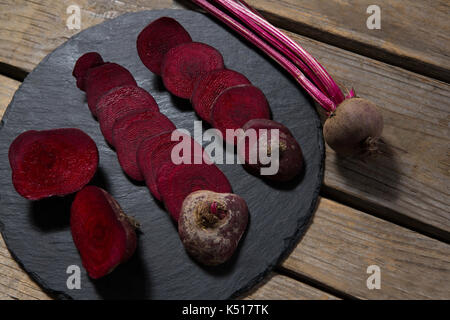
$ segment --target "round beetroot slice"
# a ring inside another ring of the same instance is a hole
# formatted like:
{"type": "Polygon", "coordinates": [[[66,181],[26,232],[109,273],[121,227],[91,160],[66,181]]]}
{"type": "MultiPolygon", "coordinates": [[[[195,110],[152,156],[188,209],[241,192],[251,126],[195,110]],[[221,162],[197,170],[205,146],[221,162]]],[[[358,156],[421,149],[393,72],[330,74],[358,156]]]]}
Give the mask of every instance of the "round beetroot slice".
{"type": "Polygon", "coordinates": [[[221,131],[225,140],[229,143],[234,144],[237,142],[237,138],[226,138],[226,129],[231,129],[236,130],[242,128],[249,120],[256,119],[270,119],[270,110],[268,102],[262,91],[253,85],[241,85],[225,89],[216,99],[211,110],[211,119],[213,127],[221,131]]]}
{"type": "Polygon", "coordinates": [[[85,91],[85,78],[87,73],[89,69],[104,64],[103,59],[99,53],[95,52],[89,52],[82,55],[76,62],[73,71],[72,75],[76,78],[76,82],[77,86],[80,90],[85,91]]]}
{"type": "Polygon", "coordinates": [[[198,164],[182,164],[172,168],[170,171],[165,174],[158,177],[158,189],[165,205],[174,220],[178,221],[182,204],[185,198],[192,192],[200,190],[207,190],[222,193],[231,193],[232,189],[228,179],[216,165],[198,164]]]}
{"type": "Polygon", "coordinates": [[[211,107],[216,98],[227,88],[239,85],[250,84],[250,81],[245,76],[238,72],[227,69],[220,70],[214,70],[202,76],[196,81],[191,99],[193,107],[199,116],[204,120],[210,122],[211,107]]]}
{"type": "Polygon", "coordinates": [[[115,267],[129,259],[135,251],[137,244],[135,229],[136,226],[134,221],[125,215],[116,200],[103,189],[93,186],[87,186],[78,192],[72,204],[70,222],[72,236],[74,243],[78,250],[82,259],[82,263],[91,278],[97,279],[106,275],[115,269],[115,267]]]}
{"type": "Polygon", "coordinates": [[[120,165],[127,175],[136,180],[140,181],[144,180],[144,176],[141,173],[137,164],[137,150],[141,142],[145,139],[168,131],[172,131],[176,129],[175,125],[164,115],[160,113],[155,113],[151,111],[143,111],[141,112],[133,112],[117,120],[113,127],[113,141],[117,154],[120,165]]]}
{"type": "Polygon", "coordinates": [[[155,74],[160,75],[162,62],[165,55],[171,48],[184,43],[193,42],[189,34],[175,19],[168,17],[162,17],[152,22],[141,31],[137,39],[137,48],[138,54],[141,60],[146,67],[155,74]]]}
{"type": "Polygon", "coordinates": [[[112,129],[115,122],[118,119],[133,111],[142,110],[149,110],[155,112],[159,112],[158,106],[154,98],[145,90],[139,87],[133,86],[123,86],[121,87],[115,88],[110,91],[99,99],[96,108],[97,117],[100,124],[100,128],[106,140],[111,144],[113,144],[112,137],[112,129]]]}
{"type": "Polygon", "coordinates": [[[176,46],[168,51],[164,58],[162,66],[162,76],[165,87],[171,93],[181,98],[190,99],[194,88],[195,81],[203,75],[211,71],[224,68],[224,63],[222,55],[214,48],[206,44],[197,42],[191,42],[176,46]]]}
{"type": "Polygon", "coordinates": [[[125,68],[115,63],[104,63],[106,64],[89,69],[86,75],[85,84],[88,106],[95,117],[96,115],[96,105],[99,99],[113,88],[126,85],[137,86],[137,84],[131,73],[125,68]]]}
{"type": "Polygon", "coordinates": [[[94,141],[85,133],[79,129],[69,128],[40,131],[27,131],[19,135],[10,146],[8,155],[12,171],[12,178],[13,184],[18,193],[27,199],[36,200],[52,196],[62,196],[73,193],[79,190],[91,180],[97,170],[99,158],[98,150],[94,141]]]}

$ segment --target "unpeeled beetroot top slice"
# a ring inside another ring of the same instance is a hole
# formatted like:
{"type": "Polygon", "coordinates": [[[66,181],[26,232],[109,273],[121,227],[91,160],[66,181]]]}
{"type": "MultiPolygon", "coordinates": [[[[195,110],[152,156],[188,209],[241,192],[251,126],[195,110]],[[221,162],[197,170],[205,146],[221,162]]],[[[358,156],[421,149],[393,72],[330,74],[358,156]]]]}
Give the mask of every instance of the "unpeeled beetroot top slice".
{"type": "Polygon", "coordinates": [[[136,180],[140,181],[144,180],[144,177],[140,171],[137,162],[137,150],[140,144],[144,139],[166,132],[172,131],[176,129],[175,125],[162,113],[150,111],[136,111],[130,113],[116,121],[113,127],[113,143],[115,147],[120,165],[127,175],[136,180]]]}
{"type": "Polygon", "coordinates": [[[212,105],[216,98],[227,88],[244,84],[250,84],[250,81],[245,76],[238,72],[227,69],[223,69],[221,70],[215,70],[204,75],[196,81],[191,99],[193,107],[199,116],[204,120],[210,122],[210,117],[212,105]]]}
{"type": "Polygon", "coordinates": [[[163,60],[161,73],[164,84],[167,90],[171,93],[181,98],[190,99],[194,88],[195,81],[203,75],[211,71],[224,68],[224,63],[222,55],[214,48],[206,44],[197,42],[191,42],[175,46],[167,52],[163,60]]]}
{"type": "Polygon", "coordinates": [[[12,178],[13,184],[19,194],[30,200],[36,200],[52,196],[63,196],[78,191],[92,179],[97,169],[99,158],[97,146],[93,140],[81,130],[72,128],[65,128],[41,131],[27,131],[19,135],[10,146],[8,155],[12,171],[12,178]]]}
{"type": "Polygon", "coordinates": [[[99,53],[95,52],[89,52],[82,55],[76,62],[73,71],[72,75],[76,78],[77,87],[83,91],[85,91],[85,83],[86,75],[89,69],[104,64],[103,59],[99,53]]]}
{"type": "Polygon", "coordinates": [[[111,144],[113,144],[112,137],[112,129],[115,122],[118,119],[133,111],[140,110],[149,110],[155,112],[159,112],[158,106],[154,98],[145,90],[136,86],[121,86],[113,89],[101,97],[98,102],[96,108],[97,117],[100,124],[100,128],[106,140],[111,144]]]}
{"type": "Polygon", "coordinates": [[[115,63],[105,63],[105,64],[89,69],[86,75],[85,86],[87,98],[88,106],[95,117],[96,115],[96,104],[101,97],[113,88],[126,85],[137,86],[137,84],[131,73],[125,68],[115,63]]]}
{"type": "Polygon", "coordinates": [[[180,164],[167,171],[159,176],[157,182],[158,186],[158,190],[167,209],[175,221],[178,221],[182,204],[185,198],[194,191],[203,190],[207,190],[222,193],[232,193],[232,188],[227,178],[217,166],[213,164],[180,164]]]}
{"type": "Polygon", "coordinates": [[[162,62],[165,55],[171,48],[184,43],[193,42],[189,34],[175,19],[168,17],[162,17],[153,21],[140,32],[137,39],[137,48],[138,54],[141,60],[146,67],[155,74],[160,75],[162,62]]]}
{"type": "Polygon", "coordinates": [[[234,130],[242,128],[249,120],[256,119],[270,119],[270,110],[268,102],[262,91],[258,88],[252,85],[241,85],[229,88],[222,92],[216,99],[211,110],[211,116],[210,116],[212,124],[216,129],[220,130],[223,135],[224,140],[234,145],[237,141],[237,138],[230,137],[226,138],[226,129],[232,129],[234,130]]]}
{"type": "MultiPolygon", "coordinates": [[[[171,167],[176,166],[174,159],[172,159],[172,149],[181,142],[181,138],[178,140],[172,141],[172,134],[175,132],[167,132],[157,136],[151,137],[143,141],[140,145],[137,152],[137,160],[138,166],[145,179],[147,185],[150,191],[156,199],[161,200],[160,194],[157,188],[157,182],[158,174],[163,166],[165,171],[171,170],[171,167]]],[[[178,133],[182,136],[183,141],[189,141],[190,145],[190,155],[184,155],[183,152],[178,152],[177,156],[187,156],[183,159],[189,159],[190,163],[203,163],[203,147],[195,141],[192,137],[182,133],[178,133]]],[[[209,157],[206,159],[207,163],[211,163],[209,157]]]]}
{"type": "Polygon", "coordinates": [[[135,251],[137,245],[137,241],[135,229],[138,225],[136,221],[125,214],[115,199],[103,189],[93,186],[87,186],[77,193],[71,207],[71,212],[70,223],[73,240],[81,256],[82,263],[91,278],[97,279],[106,275],[113,271],[117,266],[130,258],[135,251]]]}

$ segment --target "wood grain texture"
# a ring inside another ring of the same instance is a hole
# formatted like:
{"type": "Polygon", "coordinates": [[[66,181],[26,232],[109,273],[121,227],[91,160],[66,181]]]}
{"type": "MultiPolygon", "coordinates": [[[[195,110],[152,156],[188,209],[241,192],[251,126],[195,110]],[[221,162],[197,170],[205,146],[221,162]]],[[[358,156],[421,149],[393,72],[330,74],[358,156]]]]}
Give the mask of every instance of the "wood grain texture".
{"type": "Polygon", "coordinates": [[[18,88],[20,84],[21,83],[17,81],[4,76],[0,75],[0,119],[1,119],[8,105],[12,98],[14,93],[18,88]]]}
{"type": "Polygon", "coordinates": [[[450,245],[435,240],[337,203],[323,198],[321,200],[312,223],[304,238],[285,261],[282,266],[309,278],[317,280],[335,289],[361,299],[450,299],[450,245]],[[380,267],[381,273],[381,290],[369,290],[366,284],[367,278],[371,275],[366,273],[369,265],[376,265],[380,267]]]}
{"type": "Polygon", "coordinates": [[[276,25],[296,33],[352,51],[435,78],[450,82],[450,57],[448,51],[450,44],[450,25],[447,20],[450,15],[450,3],[446,0],[425,1],[417,0],[384,0],[375,2],[371,0],[317,0],[313,1],[305,0],[248,0],[249,3],[259,10],[276,25]],[[369,6],[374,4],[379,6],[381,10],[381,29],[368,30],[366,23],[369,15],[366,11],[369,6]]]}

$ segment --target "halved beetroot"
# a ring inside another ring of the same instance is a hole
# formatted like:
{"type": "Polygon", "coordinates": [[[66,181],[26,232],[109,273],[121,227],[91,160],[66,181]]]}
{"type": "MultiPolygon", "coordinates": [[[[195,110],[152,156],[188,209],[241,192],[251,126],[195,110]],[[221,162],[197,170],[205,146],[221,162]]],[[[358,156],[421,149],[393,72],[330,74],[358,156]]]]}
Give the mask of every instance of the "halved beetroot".
{"type": "Polygon", "coordinates": [[[13,184],[18,193],[27,199],[36,200],[52,196],[62,196],[73,193],[79,190],[91,180],[97,170],[99,158],[98,150],[94,141],[85,133],[79,129],[69,128],[40,131],[29,130],[19,135],[11,144],[9,150],[9,160],[12,171],[12,178],[13,184]]]}
{"type": "Polygon", "coordinates": [[[245,84],[250,84],[250,81],[245,76],[238,72],[227,69],[223,69],[221,70],[215,70],[204,75],[196,81],[191,99],[193,107],[199,116],[204,120],[210,122],[211,109],[214,101],[225,89],[235,86],[245,84]]]}
{"type": "Polygon", "coordinates": [[[131,73],[125,68],[115,63],[105,63],[105,64],[89,69],[86,75],[85,86],[87,98],[88,106],[95,117],[96,115],[96,104],[101,97],[113,88],[126,85],[137,86],[137,84],[131,73]]]}
{"type": "Polygon", "coordinates": [[[235,144],[238,138],[226,137],[226,129],[232,129],[234,130],[242,128],[244,124],[253,119],[270,119],[270,110],[268,102],[262,91],[258,88],[252,85],[241,85],[229,88],[222,92],[216,99],[211,110],[211,114],[210,118],[213,126],[222,132],[224,138],[228,143],[235,144]]]}
{"type": "Polygon", "coordinates": [[[165,56],[162,65],[162,76],[163,82],[167,90],[173,94],[181,98],[190,99],[193,91],[195,82],[198,78],[211,71],[224,68],[224,63],[222,55],[214,48],[206,44],[197,42],[191,42],[176,46],[169,50],[165,56]]]}
{"type": "Polygon", "coordinates": [[[159,112],[158,106],[152,95],[142,88],[135,86],[121,86],[113,89],[101,97],[97,103],[96,110],[97,117],[100,124],[100,128],[106,140],[112,145],[112,129],[115,122],[118,119],[133,111],[142,110],[149,110],[155,112],[159,112]]]}
{"type": "Polygon", "coordinates": [[[113,271],[117,266],[130,258],[135,251],[137,245],[137,241],[135,229],[139,225],[136,221],[125,214],[115,199],[103,189],[93,186],[87,186],[77,193],[71,207],[71,214],[70,223],[73,240],[80,254],[83,265],[91,278],[97,279],[106,275],[113,271]]]}
{"type": "Polygon", "coordinates": [[[83,91],[85,91],[85,81],[86,75],[89,69],[104,64],[103,59],[99,53],[95,52],[89,52],[82,55],[76,62],[73,71],[72,75],[77,79],[76,83],[77,87],[83,91]]]}
{"type": "MultiPolygon", "coordinates": [[[[157,182],[158,174],[164,165],[164,171],[172,170],[170,168],[177,165],[172,159],[172,150],[176,145],[180,143],[181,139],[176,141],[172,141],[172,132],[167,132],[157,136],[151,137],[143,141],[140,145],[137,152],[137,160],[138,166],[145,179],[147,187],[156,199],[161,200],[160,194],[157,188],[157,182]]],[[[203,163],[203,150],[202,146],[189,136],[180,133],[183,137],[183,141],[190,141],[191,145],[191,150],[190,163],[203,163]]],[[[211,161],[207,158],[208,164],[211,161]]]]}
{"type": "Polygon", "coordinates": [[[165,206],[175,221],[178,221],[182,204],[185,198],[194,191],[203,190],[207,190],[222,193],[231,193],[232,189],[228,179],[216,165],[200,164],[180,164],[167,171],[159,175],[157,182],[157,188],[160,193],[165,206]]]}
{"type": "Polygon", "coordinates": [[[171,48],[184,43],[193,42],[189,34],[175,19],[168,17],[162,17],[152,22],[141,31],[137,39],[137,48],[138,54],[141,60],[146,67],[155,74],[160,75],[162,62],[165,55],[171,48]]]}
{"type": "Polygon", "coordinates": [[[144,139],[166,132],[170,132],[176,129],[175,125],[164,115],[162,113],[150,111],[137,111],[128,114],[116,121],[113,127],[113,143],[115,147],[120,165],[127,175],[138,181],[144,180],[144,177],[140,171],[137,162],[137,150],[140,144],[144,139]]]}

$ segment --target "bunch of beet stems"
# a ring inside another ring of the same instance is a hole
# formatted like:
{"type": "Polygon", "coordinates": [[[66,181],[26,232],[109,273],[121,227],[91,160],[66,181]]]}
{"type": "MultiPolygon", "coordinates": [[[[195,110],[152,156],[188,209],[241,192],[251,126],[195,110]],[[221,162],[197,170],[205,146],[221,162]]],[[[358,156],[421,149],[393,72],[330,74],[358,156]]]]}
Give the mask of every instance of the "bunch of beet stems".
{"type": "MultiPolygon", "coordinates": [[[[339,132],[333,127],[341,127],[333,123],[324,127],[325,138],[328,144],[339,153],[346,154],[364,153],[376,149],[375,144],[381,134],[383,123],[381,115],[374,104],[366,100],[360,99],[351,99],[356,97],[354,89],[350,89],[345,97],[339,87],[320,63],[302,47],[270,23],[252,7],[242,0],[191,0],[196,4],[223,22],[261,50],[285,69],[327,113],[330,118],[336,115],[336,109],[346,101],[352,100],[352,105],[356,101],[356,106],[347,107],[351,112],[360,113],[368,113],[367,118],[374,118],[368,123],[354,123],[354,132],[358,131],[358,126],[368,126],[361,136],[351,137],[353,132],[339,132]],[[328,128],[329,134],[325,132],[328,128]]],[[[352,120],[347,121],[346,116],[341,116],[348,126],[352,120]]]]}

